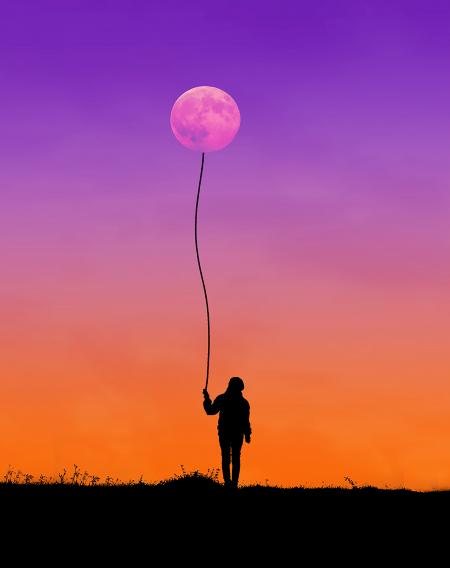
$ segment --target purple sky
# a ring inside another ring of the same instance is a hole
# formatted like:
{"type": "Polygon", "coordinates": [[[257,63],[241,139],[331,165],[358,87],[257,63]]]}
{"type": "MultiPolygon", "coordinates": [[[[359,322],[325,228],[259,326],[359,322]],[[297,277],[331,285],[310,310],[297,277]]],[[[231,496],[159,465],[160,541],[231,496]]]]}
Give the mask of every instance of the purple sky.
{"type": "MultiPolygon", "coordinates": [[[[277,217],[292,220],[287,239],[309,229],[307,224],[321,222],[347,240],[357,230],[360,239],[373,238],[373,227],[383,224],[380,239],[404,238],[448,246],[449,177],[450,13],[447,2],[262,2],[174,3],[72,1],[13,2],[3,6],[0,27],[1,60],[0,71],[1,182],[3,195],[14,202],[25,197],[56,205],[58,199],[78,202],[79,197],[101,198],[106,194],[158,192],[158,199],[165,199],[163,186],[191,198],[190,184],[194,181],[198,157],[177,146],[167,123],[172,103],[185,89],[204,83],[226,89],[238,102],[243,117],[240,135],[226,153],[211,156],[206,176],[233,166],[226,193],[221,196],[233,210],[237,195],[241,201],[233,211],[260,227],[277,217]],[[302,230],[293,219],[302,220],[302,230]]],[[[13,216],[3,209],[2,222],[13,222],[13,216]]]]}

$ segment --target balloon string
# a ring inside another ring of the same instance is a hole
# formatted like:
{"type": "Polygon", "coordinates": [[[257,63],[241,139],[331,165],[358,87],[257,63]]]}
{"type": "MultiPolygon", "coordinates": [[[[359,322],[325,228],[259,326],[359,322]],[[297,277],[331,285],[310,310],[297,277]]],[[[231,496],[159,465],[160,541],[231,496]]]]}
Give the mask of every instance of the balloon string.
{"type": "Polygon", "coordinates": [[[200,192],[203,170],[205,153],[202,153],[202,157],[200,175],[197,194],[195,213],[195,242],[198,265],[203,287],[205,297],[207,317],[208,335],[207,365],[206,372],[206,376],[205,389],[209,388],[208,387],[209,374],[210,354],[210,317],[209,310],[207,293],[202,271],[199,254],[198,248],[197,231],[197,222],[198,208],[200,192]]]}

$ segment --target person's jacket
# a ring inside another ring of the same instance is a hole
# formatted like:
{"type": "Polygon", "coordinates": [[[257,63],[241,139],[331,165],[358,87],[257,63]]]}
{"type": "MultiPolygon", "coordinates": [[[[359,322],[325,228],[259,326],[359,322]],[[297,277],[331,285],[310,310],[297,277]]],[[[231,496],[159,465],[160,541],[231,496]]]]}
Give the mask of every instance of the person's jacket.
{"type": "Polygon", "coordinates": [[[249,419],[250,409],[250,405],[240,392],[239,395],[226,393],[218,395],[215,399],[213,403],[208,396],[203,402],[203,406],[208,415],[213,415],[219,413],[218,428],[219,435],[225,435],[229,436],[242,434],[246,436],[251,436],[251,428],[249,419]]]}

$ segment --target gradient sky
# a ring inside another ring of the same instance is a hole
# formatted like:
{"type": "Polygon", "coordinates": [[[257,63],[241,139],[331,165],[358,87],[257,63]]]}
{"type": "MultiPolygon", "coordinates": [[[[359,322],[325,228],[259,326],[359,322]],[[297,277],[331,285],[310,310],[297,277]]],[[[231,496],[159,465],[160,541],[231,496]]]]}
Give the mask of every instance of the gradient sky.
{"type": "Polygon", "coordinates": [[[181,146],[170,131],[169,114],[179,94],[197,85],[212,85],[228,91],[240,106],[241,128],[232,145],[206,157],[199,216],[199,245],[211,308],[212,340],[210,393],[215,397],[234,374],[244,378],[254,434],[251,445],[243,448],[242,481],[309,485],[344,484],[344,475],[362,483],[419,488],[450,487],[450,7],[446,0],[223,2],[56,0],[2,3],[0,22],[0,409],[0,467],[51,475],[74,463],[98,475],[155,480],[187,470],[217,468],[220,464],[215,417],[206,417],[201,405],[206,362],[206,315],[194,244],[194,209],[201,155],[181,146]]]}

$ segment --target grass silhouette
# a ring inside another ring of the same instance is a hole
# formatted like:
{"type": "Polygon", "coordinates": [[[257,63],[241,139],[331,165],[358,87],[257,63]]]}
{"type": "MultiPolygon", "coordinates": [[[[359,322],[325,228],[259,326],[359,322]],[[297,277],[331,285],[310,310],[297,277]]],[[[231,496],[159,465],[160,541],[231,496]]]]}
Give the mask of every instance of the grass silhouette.
{"type": "Polygon", "coordinates": [[[65,469],[54,477],[42,475],[36,477],[9,467],[0,483],[0,501],[3,519],[20,534],[21,527],[38,532],[42,543],[49,541],[50,547],[66,541],[65,551],[89,545],[101,550],[103,566],[107,556],[114,562],[116,546],[126,547],[128,555],[138,546],[155,546],[169,538],[170,542],[164,553],[171,558],[176,551],[201,550],[210,540],[219,547],[236,546],[242,537],[247,546],[257,547],[260,554],[275,542],[301,550],[308,546],[317,555],[338,534],[341,542],[356,546],[356,538],[373,540],[411,530],[420,520],[437,518],[436,511],[445,507],[450,491],[435,491],[423,492],[402,488],[393,489],[359,485],[349,476],[343,486],[287,487],[265,484],[242,485],[237,489],[226,488],[220,480],[218,469],[187,471],[181,465],[181,473],[154,483],[147,482],[141,477],[125,481],[109,476],[102,478],[74,466],[69,471],[65,469]]]}
{"type": "Polygon", "coordinates": [[[122,488],[173,491],[197,492],[208,491],[222,492],[228,495],[234,493],[287,494],[291,495],[298,494],[334,494],[351,495],[360,494],[397,495],[402,494],[413,495],[450,494],[450,490],[445,489],[425,491],[417,491],[405,488],[381,488],[369,485],[360,485],[348,476],[344,476],[345,486],[333,486],[307,487],[303,485],[286,487],[278,485],[269,485],[268,480],[263,484],[241,484],[238,488],[233,490],[226,488],[220,480],[220,470],[216,468],[210,468],[204,473],[199,470],[188,471],[181,465],[181,474],[174,474],[169,478],[156,482],[146,482],[142,475],[137,479],[123,480],[109,476],[102,478],[85,470],[81,470],[75,463],[71,471],[65,468],[54,476],[47,476],[42,474],[37,477],[9,467],[0,482],[0,491],[4,493],[10,490],[18,490],[25,487],[30,488],[39,488],[92,489],[105,489],[122,488]]]}

